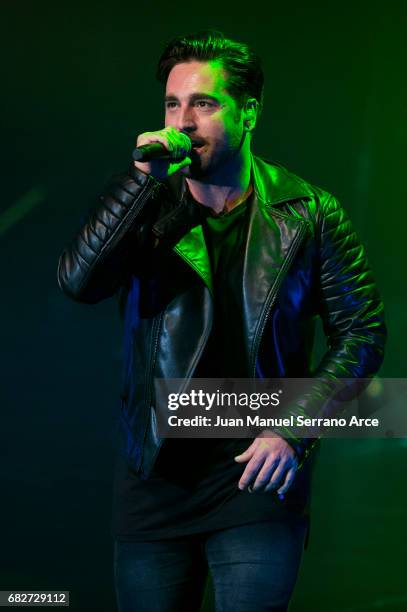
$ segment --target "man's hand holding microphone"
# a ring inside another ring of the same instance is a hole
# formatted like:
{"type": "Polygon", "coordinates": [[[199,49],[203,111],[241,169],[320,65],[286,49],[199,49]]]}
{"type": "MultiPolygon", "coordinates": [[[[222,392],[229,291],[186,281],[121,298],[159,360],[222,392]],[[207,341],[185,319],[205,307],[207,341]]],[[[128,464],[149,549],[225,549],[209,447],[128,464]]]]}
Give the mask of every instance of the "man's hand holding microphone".
{"type": "Polygon", "coordinates": [[[133,152],[133,162],[135,167],[146,174],[150,175],[159,181],[163,181],[170,177],[174,173],[191,164],[191,159],[189,156],[192,147],[192,143],[190,138],[173,127],[169,126],[162,130],[154,132],[146,132],[139,135],[137,139],[137,147],[133,152]]]}

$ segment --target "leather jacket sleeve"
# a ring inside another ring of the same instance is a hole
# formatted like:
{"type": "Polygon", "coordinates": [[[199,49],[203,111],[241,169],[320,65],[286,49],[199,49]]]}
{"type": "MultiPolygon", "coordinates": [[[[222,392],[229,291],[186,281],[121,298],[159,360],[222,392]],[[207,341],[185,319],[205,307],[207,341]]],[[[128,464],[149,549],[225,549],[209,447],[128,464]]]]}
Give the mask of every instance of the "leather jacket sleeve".
{"type": "MultiPolygon", "coordinates": [[[[288,415],[311,417],[337,416],[347,401],[357,396],[368,383],[360,380],[370,378],[378,371],[383,359],[387,332],[384,317],[384,307],[371,272],[365,251],[346,212],[335,198],[329,195],[322,203],[316,221],[319,261],[319,294],[320,314],[328,344],[328,348],[311,379],[305,393],[287,411],[288,415]],[[342,382],[337,379],[350,379],[342,382]]],[[[301,438],[294,440],[289,440],[301,459],[301,465],[319,438],[301,438]]]]}
{"type": "Polygon", "coordinates": [[[158,194],[162,185],[152,177],[140,172],[134,168],[130,168],[129,172],[116,176],[104,195],[100,196],[100,203],[92,213],[69,247],[65,249],[59,259],[57,277],[60,288],[70,297],[78,302],[95,303],[114,294],[126,280],[130,273],[136,273],[149,258],[144,256],[153,246],[154,237],[150,230],[156,216],[160,200],[158,194]]]}
{"type": "Polygon", "coordinates": [[[364,247],[362,246],[347,214],[336,199],[331,196],[325,206],[322,213],[320,237],[320,292],[321,316],[329,347],[318,367],[315,376],[327,375],[342,378],[368,378],[377,372],[383,360],[386,335],[383,304],[370,269],[364,247]]]}

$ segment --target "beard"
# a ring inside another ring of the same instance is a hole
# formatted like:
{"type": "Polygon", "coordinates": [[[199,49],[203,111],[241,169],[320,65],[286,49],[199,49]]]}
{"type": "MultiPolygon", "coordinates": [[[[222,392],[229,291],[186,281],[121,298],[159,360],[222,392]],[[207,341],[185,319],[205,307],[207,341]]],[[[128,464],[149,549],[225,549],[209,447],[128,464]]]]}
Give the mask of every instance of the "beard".
{"type": "Polygon", "coordinates": [[[188,178],[199,179],[204,177],[206,169],[202,161],[200,156],[197,152],[192,149],[188,155],[191,160],[191,164],[181,169],[181,173],[188,178]]]}
{"type": "Polygon", "coordinates": [[[189,154],[191,160],[191,164],[183,168],[181,172],[185,177],[206,182],[210,182],[210,180],[215,178],[227,171],[227,167],[233,160],[237,152],[236,149],[223,149],[215,154],[211,154],[206,151],[200,154],[199,154],[193,148],[189,154]]]}

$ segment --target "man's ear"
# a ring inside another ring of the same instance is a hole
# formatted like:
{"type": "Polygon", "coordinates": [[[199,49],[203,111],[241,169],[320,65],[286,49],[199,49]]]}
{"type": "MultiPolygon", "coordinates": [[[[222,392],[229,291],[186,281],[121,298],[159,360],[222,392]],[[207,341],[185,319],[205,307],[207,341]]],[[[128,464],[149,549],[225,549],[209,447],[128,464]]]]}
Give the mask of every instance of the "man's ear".
{"type": "Polygon", "coordinates": [[[257,119],[258,107],[258,101],[254,98],[249,98],[246,102],[243,109],[244,113],[244,125],[246,130],[250,132],[254,130],[256,123],[257,119]]]}

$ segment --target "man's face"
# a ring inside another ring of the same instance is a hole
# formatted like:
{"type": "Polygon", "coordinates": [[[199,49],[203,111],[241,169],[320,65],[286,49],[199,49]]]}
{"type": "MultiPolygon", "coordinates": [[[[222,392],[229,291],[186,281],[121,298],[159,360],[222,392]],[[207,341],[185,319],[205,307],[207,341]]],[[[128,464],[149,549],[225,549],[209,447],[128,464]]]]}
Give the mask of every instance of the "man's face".
{"type": "Polygon", "coordinates": [[[192,164],[181,171],[192,178],[206,177],[218,172],[239,152],[244,136],[242,112],[238,107],[236,100],[227,92],[227,75],[218,61],[204,62],[191,61],[175,65],[169,74],[166,86],[165,109],[165,126],[172,126],[189,136],[194,144],[191,154],[192,164]]]}

